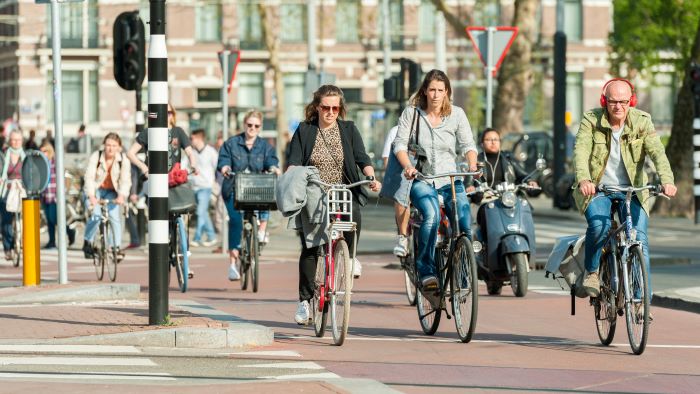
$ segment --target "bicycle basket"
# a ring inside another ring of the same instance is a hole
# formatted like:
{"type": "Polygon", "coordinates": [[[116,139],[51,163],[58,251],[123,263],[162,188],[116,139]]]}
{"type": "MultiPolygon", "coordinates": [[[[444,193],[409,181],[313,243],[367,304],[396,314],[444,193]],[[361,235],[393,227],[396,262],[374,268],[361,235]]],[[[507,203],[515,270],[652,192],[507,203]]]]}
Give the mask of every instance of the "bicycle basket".
{"type": "Polygon", "coordinates": [[[238,173],[235,178],[235,193],[234,208],[238,210],[277,210],[276,196],[277,176],[274,174],[254,174],[238,173]]]}
{"type": "Polygon", "coordinates": [[[188,182],[169,189],[168,203],[169,211],[170,213],[177,214],[189,213],[196,210],[196,201],[194,191],[188,182]]]}

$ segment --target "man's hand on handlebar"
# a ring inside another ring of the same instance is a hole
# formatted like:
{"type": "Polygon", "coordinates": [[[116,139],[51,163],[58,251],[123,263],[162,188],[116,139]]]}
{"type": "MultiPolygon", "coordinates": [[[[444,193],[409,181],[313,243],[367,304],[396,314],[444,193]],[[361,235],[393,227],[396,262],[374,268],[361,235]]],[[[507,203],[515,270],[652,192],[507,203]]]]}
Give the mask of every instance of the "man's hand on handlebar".
{"type": "Polygon", "coordinates": [[[579,183],[579,189],[581,193],[585,196],[592,196],[596,194],[596,186],[590,180],[586,180],[579,183]]]}
{"type": "Polygon", "coordinates": [[[675,185],[671,184],[664,184],[663,187],[663,194],[664,194],[669,197],[673,197],[675,196],[677,192],[677,188],[675,185]]]}

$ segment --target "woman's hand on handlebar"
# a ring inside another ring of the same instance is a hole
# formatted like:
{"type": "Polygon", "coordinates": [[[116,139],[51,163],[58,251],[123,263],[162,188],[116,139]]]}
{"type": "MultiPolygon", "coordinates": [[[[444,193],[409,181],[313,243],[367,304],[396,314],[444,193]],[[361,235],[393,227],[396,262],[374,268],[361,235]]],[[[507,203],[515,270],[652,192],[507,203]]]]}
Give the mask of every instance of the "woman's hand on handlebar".
{"type": "Polygon", "coordinates": [[[224,178],[230,178],[232,175],[231,167],[227,166],[223,166],[220,171],[224,178]]]}
{"type": "Polygon", "coordinates": [[[374,178],[368,185],[369,189],[374,192],[378,192],[381,188],[381,183],[374,178]]]}
{"type": "Polygon", "coordinates": [[[416,168],[412,166],[409,166],[404,169],[404,175],[406,179],[410,180],[414,179],[416,175],[418,172],[416,168]]]}
{"type": "Polygon", "coordinates": [[[114,203],[118,205],[123,205],[125,201],[124,197],[122,195],[118,195],[116,199],[114,199],[114,203]]]}

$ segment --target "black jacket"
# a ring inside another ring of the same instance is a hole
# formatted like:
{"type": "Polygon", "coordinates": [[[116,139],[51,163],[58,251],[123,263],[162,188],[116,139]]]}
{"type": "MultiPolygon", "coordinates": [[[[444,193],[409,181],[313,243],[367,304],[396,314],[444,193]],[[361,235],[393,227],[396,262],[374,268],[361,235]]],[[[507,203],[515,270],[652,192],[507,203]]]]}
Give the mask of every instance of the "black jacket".
{"type": "MultiPolygon", "coordinates": [[[[502,179],[507,182],[517,184],[521,183],[528,174],[511,156],[510,152],[500,151],[500,158],[497,167],[493,170],[497,171],[501,171],[502,179]]],[[[491,185],[491,184],[495,175],[491,173],[491,168],[488,164],[483,167],[484,174],[481,181],[491,185]]],[[[472,197],[472,202],[479,204],[483,198],[483,193],[475,193],[472,197]]],[[[483,151],[477,157],[477,162],[486,162],[487,160],[483,151]]],[[[474,183],[474,187],[478,184],[474,183]]]]}
{"type": "MultiPolygon", "coordinates": [[[[338,119],[337,121],[340,131],[341,142],[343,150],[344,166],[343,171],[345,183],[353,183],[361,180],[361,169],[372,164],[370,159],[366,152],[362,138],[355,124],[351,121],[345,121],[338,119]]],[[[317,120],[313,123],[305,122],[300,123],[294,134],[290,144],[289,160],[288,161],[289,166],[305,166],[309,165],[310,158],[313,151],[319,129],[317,120]]],[[[354,187],[352,191],[354,199],[362,205],[366,204],[368,195],[365,189],[360,187],[354,187]]]]}

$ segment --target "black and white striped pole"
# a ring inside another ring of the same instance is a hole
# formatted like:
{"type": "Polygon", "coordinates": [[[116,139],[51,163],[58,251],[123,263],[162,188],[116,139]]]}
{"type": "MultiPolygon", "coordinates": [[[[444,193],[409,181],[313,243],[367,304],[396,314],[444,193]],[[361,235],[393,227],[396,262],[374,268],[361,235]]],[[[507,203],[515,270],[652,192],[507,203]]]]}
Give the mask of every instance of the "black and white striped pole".
{"type": "Polygon", "coordinates": [[[700,64],[693,62],[690,73],[691,79],[691,87],[694,98],[694,110],[693,133],[693,182],[695,213],[695,225],[700,224],[700,64]]]}
{"type": "Polygon", "coordinates": [[[150,0],[150,43],[148,51],[148,178],[148,206],[149,220],[148,224],[149,244],[149,325],[156,325],[164,323],[168,312],[168,270],[169,238],[168,205],[168,181],[167,177],[168,163],[168,101],[166,27],[165,0],[150,0]]]}

